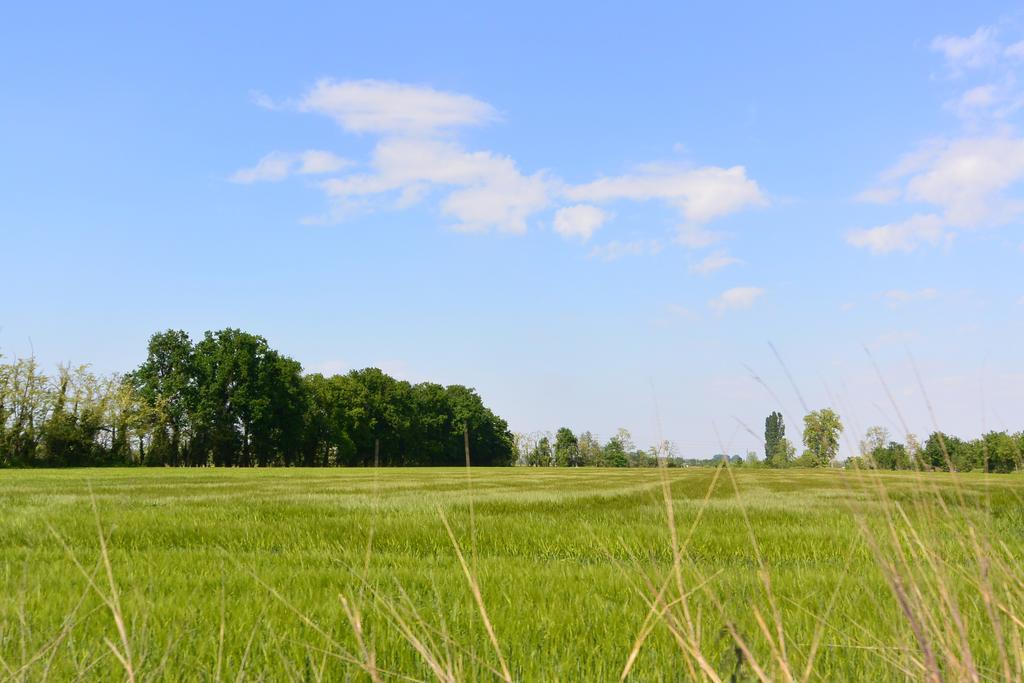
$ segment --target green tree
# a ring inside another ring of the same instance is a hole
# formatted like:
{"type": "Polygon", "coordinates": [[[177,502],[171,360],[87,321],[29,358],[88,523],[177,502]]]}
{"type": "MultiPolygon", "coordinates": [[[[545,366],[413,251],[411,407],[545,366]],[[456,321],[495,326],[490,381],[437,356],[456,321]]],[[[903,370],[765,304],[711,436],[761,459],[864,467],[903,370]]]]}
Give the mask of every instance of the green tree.
{"type": "Polygon", "coordinates": [[[198,398],[194,423],[196,440],[186,456],[186,465],[294,465],[301,449],[302,428],[306,412],[300,364],[270,349],[264,338],[234,329],[226,329],[216,332],[208,332],[194,348],[198,398]]]}
{"type": "Polygon", "coordinates": [[[579,466],[580,462],[579,445],[577,438],[571,430],[565,426],[556,431],[554,451],[555,465],[563,467],[574,467],[579,466]]]}
{"type": "Polygon", "coordinates": [[[956,463],[962,459],[963,443],[961,439],[939,432],[934,432],[926,439],[922,452],[922,459],[925,464],[932,469],[949,471],[951,465],[954,470],[960,469],[956,463]]]}
{"type": "Polygon", "coordinates": [[[870,462],[875,451],[884,448],[890,441],[890,435],[887,429],[881,426],[873,426],[868,428],[863,439],[859,443],[860,455],[870,462]]]}
{"type": "Polygon", "coordinates": [[[783,442],[785,438],[785,426],[782,414],[778,412],[774,411],[766,418],[764,435],[765,445],[765,464],[770,467],[775,467],[779,466],[775,461],[777,455],[784,453],[783,446],[783,442]]]}
{"type": "Polygon", "coordinates": [[[528,465],[536,467],[546,467],[552,465],[552,452],[549,438],[545,436],[539,439],[536,445],[531,452],[528,461],[528,465]]]}
{"type": "MultiPolygon", "coordinates": [[[[627,444],[632,446],[631,442],[624,442],[622,434],[625,430],[620,429],[619,434],[610,438],[603,449],[603,465],[611,467],[627,467],[629,463],[627,455],[627,444]]],[[[628,431],[626,435],[628,438],[628,431]]]]}
{"type": "Polygon", "coordinates": [[[992,431],[982,436],[978,447],[981,452],[984,471],[1006,473],[1018,470],[1021,459],[1020,442],[1006,432],[996,432],[992,431]]]}
{"type": "Polygon", "coordinates": [[[876,447],[871,454],[871,459],[878,469],[895,470],[903,470],[910,469],[911,465],[911,460],[908,452],[904,444],[893,441],[884,446],[876,447]]]}
{"type": "Polygon", "coordinates": [[[145,457],[146,463],[157,465],[177,465],[183,462],[183,452],[190,444],[198,409],[198,379],[192,342],[185,331],[168,330],[154,335],[149,340],[146,360],[130,377],[142,402],[148,407],[153,422],[150,448],[145,457]]]}
{"type": "Polygon", "coordinates": [[[604,464],[603,453],[603,448],[597,436],[588,431],[584,431],[578,438],[578,449],[582,466],[601,466],[604,464]]]}
{"type": "Polygon", "coordinates": [[[839,416],[832,409],[826,408],[818,411],[813,411],[805,416],[803,440],[806,447],[806,462],[814,467],[829,467],[838,455],[839,445],[839,437],[843,430],[839,416]]]}

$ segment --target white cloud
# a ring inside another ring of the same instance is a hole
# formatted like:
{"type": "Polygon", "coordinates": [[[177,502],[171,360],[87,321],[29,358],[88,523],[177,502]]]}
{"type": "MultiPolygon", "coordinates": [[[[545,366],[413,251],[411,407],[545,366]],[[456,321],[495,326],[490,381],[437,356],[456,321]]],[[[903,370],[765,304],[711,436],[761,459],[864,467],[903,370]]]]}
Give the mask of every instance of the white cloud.
{"type": "Polygon", "coordinates": [[[455,143],[424,139],[395,138],[382,140],[375,149],[371,163],[374,172],[326,180],[321,184],[329,196],[341,200],[385,193],[401,192],[400,202],[403,207],[419,202],[431,186],[444,186],[457,188],[441,201],[441,213],[457,218],[456,230],[479,233],[493,227],[505,232],[525,233],[527,217],[550,206],[550,182],[543,173],[526,176],[520,173],[513,159],[488,152],[467,152],[455,143]]]}
{"type": "Polygon", "coordinates": [[[301,174],[323,174],[336,172],[352,163],[337,156],[330,152],[319,150],[308,150],[299,155],[299,167],[297,172],[301,174]]]}
{"type": "Polygon", "coordinates": [[[486,179],[480,184],[455,191],[443,201],[441,206],[443,214],[454,216],[459,222],[453,227],[460,232],[484,232],[493,227],[503,232],[521,234],[527,232],[527,218],[549,205],[546,182],[541,174],[527,177],[515,172],[486,179]]]}
{"type": "Polygon", "coordinates": [[[964,109],[971,109],[992,106],[997,100],[997,86],[994,84],[987,84],[971,88],[963,93],[959,99],[959,106],[964,109]]]}
{"type": "Polygon", "coordinates": [[[286,179],[290,174],[293,161],[292,157],[279,152],[271,152],[259,160],[255,166],[238,170],[229,177],[232,182],[246,184],[257,182],[276,182],[286,179]]]}
{"type": "Polygon", "coordinates": [[[932,204],[944,208],[946,222],[957,227],[975,227],[980,225],[1005,223],[1023,210],[1021,203],[1007,200],[1000,195],[1002,191],[1024,178],[1024,138],[999,137],[969,138],[952,141],[945,146],[925,169],[906,180],[905,199],[932,204]]]}
{"type": "Polygon", "coordinates": [[[584,242],[588,241],[594,233],[609,217],[607,213],[596,207],[584,204],[580,204],[561,209],[556,212],[554,220],[554,230],[564,238],[578,237],[584,242]]]}
{"type": "Polygon", "coordinates": [[[955,230],[1005,225],[1024,215],[1024,202],[1013,194],[1024,185],[1024,138],[997,135],[986,137],[970,137],[944,141],[933,141],[917,152],[904,156],[896,166],[881,176],[888,186],[865,191],[863,199],[901,199],[905,202],[933,206],[939,213],[917,214],[904,221],[848,232],[847,243],[879,253],[898,251],[910,252],[925,244],[936,245],[951,240],[955,230]]]}
{"type": "Polygon", "coordinates": [[[942,219],[932,214],[916,215],[904,221],[870,228],[850,231],[846,238],[848,243],[856,247],[865,248],[876,254],[883,254],[895,251],[912,252],[925,243],[934,246],[947,238],[942,219]]]}
{"type": "Polygon", "coordinates": [[[491,105],[467,95],[436,90],[429,87],[374,80],[346,81],[340,82],[323,78],[298,103],[300,110],[320,113],[331,117],[344,128],[352,132],[415,135],[429,134],[440,130],[485,123],[498,118],[491,105]]]}
{"type": "Polygon", "coordinates": [[[625,199],[635,201],[662,200],[678,208],[687,222],[699,224],[753,206],[766,204],[766,198],[756,182],[748,178],[744,166],[735,166],[730,168],[708,167],[693,169],[659,166],[651,166],[639,173],[599,179],[592,182],[567,188],[564,194],[572,200],[600,203],[625,199]]]}
{"type": "Polygon", "coordinates": [[[765,290],[758,287],[744,286],[742,287],[737,287],[726,290],[709,302],[711,308],[720,314],[730,310],[746,309],[752,307],[755,302],[765,294],[765,290]]]}
{"type": "MultiPolygon", "coordinates": [[[[486,150],[466,150],[455,134],[462,127],[487,123],[498,118],[492,106],[473,97],[428,87],[373,80],[341,81],[322,79],[299,99],[277,104],[260,92],[252,95],[259,105],[273,109],[288,108],[328,115],[347,131],[379,136],[364,170],[332,176],[319,183],[330,204],[325,213],[302,220],[309,224],[324,224],[345,219],[359,212],[382,207],[407,208],[429,200],[435,201],[439,214],[452,218],[452,229],[468,232],[525,233],[532,216],[555,208],[554,229],[564,237],[577,237],[585,243],[612,216],[597,204],[616,201],[663,201],[678,209],[683,219],[676,241],[691,247],[707,246],[722,236],[703,227],[706,222],[766,201],[763,192],[742,166],[690,168],[649,164],[634,173],[570,187],[546,171],[523,173],[512,157],[486,150]]],[[[328,153],[312,150],[297,156],[274,151],[253,167],[239,170],[230,177],[235,182],[280,181],[296,174],[334,174],[350,163],[328,153]]],[[[635,244],[645,244],[642,253],[654,252],[651,242],[617,243],[596,249],[610,259],[636,250],[635,244]]]]}
{"type": "Polygon", "coordinates": [[[700,262],[690,267],[690,271],[704,275],[714,272],[730,265],[742,263],[740,259],[730,256],[726,251],[717,251],[708,255],[700,262]]]}
{"type": "Polygon", "coordinates": [[[265,109],[272,110],[278,109],[279,105],[273,101],[271,97],[259,90],[252,90],[249,94],[252,101],[258,106],[265,109]]]}
{"type": "Polygon", "coordinates": [[[593,247],[587,256],[605,261],[614,261],[626,256],[652,255],[660,252],[663,246],[658,240],[639,240],[627,242],[621,242],[616,240],[606,244],[593,247]]]}
{"type": "Polygon", "coordinates": [[[887,301],[890,307],[895,308],[904,305],[918,302],[934,300],[938,297],[938,291],[933,288],[925,288],[920,290],[912,291],[897,289],[891,290],[884,292],[881,296],[883,300],[887,301]]]}
{"type": "Polygon", "coordinates": [[[968,84],[945,107],[961,118],[965,133],[958,137],[928,140],[912,153],[903,155],[894,166],[880,175],[879,183],[858,195],[858,200],[876,203],[902,202],[919,212],[910,219],[866,229],[853,230],[847,234],[847,243],[879,253],[914,250],[923,245],[949,244],[958,231],[1007,225],[1024,218],[1024,138],[1014,132],[1008,117],[1024,108],[1024,92],[1018,84],[1019,57],[1024,57],[1024,40],[1002,48],[993,27],[981,27],[969,36],[939,36],[932,41],[932,48],[942,53],[954,75],[966,77],[980,75],[985,79],[968,84]],[[965,70],[987,67],[967,75],[965,70]]]}
{"type": "Polygon", "coordinates": [[[271,152],[259,160],[255,166],[238,170],[228,178],[234,183],[249,184],[257,182],[278,182],[284,180],[294,173],[305,174],[323,174],[335,172],[352,163],[337,156],[330,152],[319,150],[308,150],[298,154],[271,152]]]}
{"type": "Polygon", "coordinates": [[[996,39],[995,30],[990,27],[980,27],[971,36],[938,36],[931,42],[931,49],[943,53],[949,66],[957,74],[961,68],[975,68],[989,64],[1000,54],[1000,47],[996,39]]]}

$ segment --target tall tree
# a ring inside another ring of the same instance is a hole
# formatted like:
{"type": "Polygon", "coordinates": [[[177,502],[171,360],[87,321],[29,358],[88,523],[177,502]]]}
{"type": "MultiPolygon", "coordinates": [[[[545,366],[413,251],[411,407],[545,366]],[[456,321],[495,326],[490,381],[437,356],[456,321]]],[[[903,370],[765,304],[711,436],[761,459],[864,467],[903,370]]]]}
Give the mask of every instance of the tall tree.
{"type": "Polygon", "coordinates": [[[571,430],[566,427],[562,427],[556,433],[554,452],[555,464],[562,467],[575,467],[580,464],[579,451],[579,444],[577,438],[571,430]]]}
{"type": "Polygon", "coordinates": [[[604,447],[603,452],[603,462],[606,466],[615,467],[627,467],[629,463],[627,445],[632,445],[631,441],[628,442],[624,441],[622,431],[628,439],[628,432],[621,428],[618,435],[610,438],[604,447]]]}
{"type": "Polygon", "coordinates": [[[783,442],[785,438],[785,426],[782,414],[774,410],[766,419],[764,436],[765,446],[765,464],[769,466],[776,466],[775,460],[777,454],[784,454],[784,449],[783,442]]]}
{"type": "Polygon", "coordinates": [[[584,466],[600,466],[604,464],[603,455],[603,449],[597,436],[588,431],[584,431],[578,438],[578,448],[581,464],[584,466]]]}
{"type": "Polygon", "coordinates": [[[149,340],[146,360],[129,378],[134,382],[139,397],[148,406],[153,422],[152,444],[149,449],[148,460],[150,464],[179,465],[182,461],[182,451],[190,445],[193,425],[198,406],[198,380],[193,345],[187,333],[179,330],[169,330],[153,335],[149,340]]]}
{"type": "Polygon", "coordinates": [[[531,452],[528,461],[528,465],[536,467],[544,467],[552,465],[552,454],[549,437],[543,436],[537,443],[537,444],[531,452]]]}
{"type": "Polygon", "coordinates": [[[838,455],[839,445],[839,437],[843,430],[839,416],[829,407],[818,411],[813,411],[805,416],[803,440],[807,450],[805,454],[807,460],[813,467],[829,467],[838,455]]]}

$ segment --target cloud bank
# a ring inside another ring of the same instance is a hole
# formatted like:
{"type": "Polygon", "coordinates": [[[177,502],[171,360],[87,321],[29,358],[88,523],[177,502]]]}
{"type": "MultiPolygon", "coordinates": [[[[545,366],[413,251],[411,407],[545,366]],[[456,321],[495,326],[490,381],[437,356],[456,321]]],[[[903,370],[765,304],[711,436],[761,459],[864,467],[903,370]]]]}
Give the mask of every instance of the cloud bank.
{"type": "MultiPolygon", "coordinates": [[[[716,219],[769,203],[764,192],[743,166],[684,167],[651,163],[624,174],[571,185],[548,170],[524,171],[512,156],[488,150],[468,149],[459,139],[460,130],[501,120],[494,106],[468,95],[423,86],[376,80],[339,81],[323,78],[298,99],[279,105],[260,94],[259,104],[275,111],[284,108],[328,117],[347,133],[376,137],[369,159],[353,164],[325,152],[310,151],[298,154],[271,152],[252,167],[238,170],[229,178],[236,183],[279,182],[294,175],[329,174],[318,183],[331,208],[309,222],[327,223],[341,221],[360,211],[384,209],[399,210],[422,205],[434,208],[451,229],[464,232],[521,234],[539,223],[539,215],[549,212],[551,229],[564,238],[586,243],[614,217],[607,207],[624,202],[658,202],[679,213],[676,242],[696,249],[717,242],[722,236],[704,226],[716,219]]],[[[603,253],[615,258],[628,253],[651,253],[655,238],[626,242],[613,242],[591,249],[591,255],[603,253]]]]}

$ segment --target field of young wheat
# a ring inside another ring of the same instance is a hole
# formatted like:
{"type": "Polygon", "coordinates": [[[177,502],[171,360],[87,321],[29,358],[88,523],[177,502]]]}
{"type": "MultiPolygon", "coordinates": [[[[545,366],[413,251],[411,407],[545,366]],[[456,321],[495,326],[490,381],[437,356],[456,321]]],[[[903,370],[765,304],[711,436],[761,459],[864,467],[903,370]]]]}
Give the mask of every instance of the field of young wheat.
{"type": "Polygon", "coordinates": [[[15,680],[591,680],[962,680],[1019,680],[1024,673],[1024,480],[1019,475],[715,469],[598,470],[504,469],[134,470],[0,471],[0,677],[15,680]]]}

